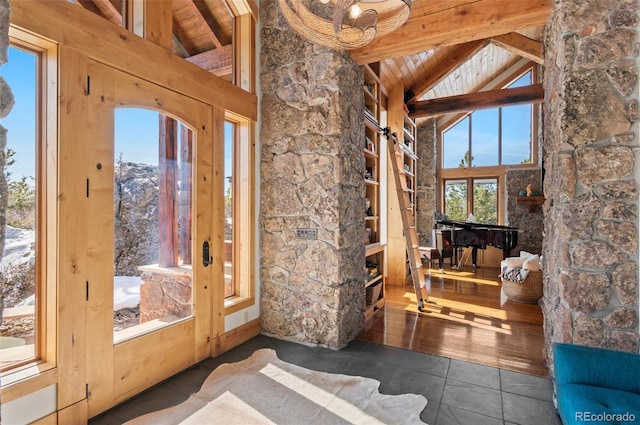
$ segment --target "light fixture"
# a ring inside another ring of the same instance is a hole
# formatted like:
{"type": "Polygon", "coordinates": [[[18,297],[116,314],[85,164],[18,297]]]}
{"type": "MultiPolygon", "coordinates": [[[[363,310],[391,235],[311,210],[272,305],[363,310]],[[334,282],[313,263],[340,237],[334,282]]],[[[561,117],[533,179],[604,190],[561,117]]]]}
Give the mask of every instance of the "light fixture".
{"type": "Polygon", "coordinates": [[[348,50],[360,48],[368,44],[376,37],[390,33],[405,23],[410,14],[411,0],[277,0],[280,8],[286,20],[291,28],[303,37],[316,44],[338,50],[348,50]]]}

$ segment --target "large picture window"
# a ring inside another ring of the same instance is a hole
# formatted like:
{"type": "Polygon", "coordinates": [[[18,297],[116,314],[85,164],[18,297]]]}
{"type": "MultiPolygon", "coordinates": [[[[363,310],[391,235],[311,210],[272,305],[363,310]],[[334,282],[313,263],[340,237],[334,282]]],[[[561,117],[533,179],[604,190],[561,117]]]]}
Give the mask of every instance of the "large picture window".
{"type": "MultiPolygon", "coordinates": [[[[537,150],[535,146],[536,135],[534,117],[536,107],[533,103],[476,110],[458,118],[457,122],[440,132],[441,150],[441,160],[439,170],[440,198],[440,210],[453,220],[467,220],[471,214],[477,223],[503,224],[504,215],[502,210],[505,174],[508,168],[530,166],[536,163],[537,150]]],[[[534,70],[529,68],[520,74],[516,74],[504,88],[512,88],[530,85],[534,83],[534,70]]]]}
{"type": "MultiPolygon", "coordinates": [[[[472,112],[442,133],[442,147],[443,157],[442,168],[475,167],[524,164],[533,162],[532,124],[533,108],[532,104],[485,109],[472,112]]],[[[532,71],[530,70],[505,88],[514,88],[532,84],[532,71]]]]}

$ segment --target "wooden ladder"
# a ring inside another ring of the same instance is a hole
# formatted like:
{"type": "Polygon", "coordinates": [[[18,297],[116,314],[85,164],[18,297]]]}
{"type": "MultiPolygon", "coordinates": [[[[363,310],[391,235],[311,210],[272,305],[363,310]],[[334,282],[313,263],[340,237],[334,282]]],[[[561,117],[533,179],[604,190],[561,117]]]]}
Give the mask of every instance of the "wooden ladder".
{"type": "Polygon", "coordinates": [[[424,311],[424,305],[428,300],[428,295],[421,256],[420,255],[419,246],[412,206],[405,176],[403,155],[410,155],[415,157],[415,154],[408,149],[404,149],[398,141],[395,133],[391,133],[388,127],[383,130],[388,141],[389,151],[397,192],[404,233],[412,280],[417,300],[417,305],[420,312],[424,311]]]}

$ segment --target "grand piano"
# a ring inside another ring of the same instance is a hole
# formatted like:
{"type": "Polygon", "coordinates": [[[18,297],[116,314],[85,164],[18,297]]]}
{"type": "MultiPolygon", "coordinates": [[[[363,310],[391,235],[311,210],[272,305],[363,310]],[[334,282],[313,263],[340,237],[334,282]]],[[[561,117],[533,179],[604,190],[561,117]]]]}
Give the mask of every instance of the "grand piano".
{"type": "Polygon", "coordinates": [[[440,268],[443,269],[443,260],[445,251],[465,247],[472,247],[472,265],[475,269],[477,262],[477,249],[486,249],[487,246],[493,246],[503,251],[503,258],[509,257],[511,250],[517,246],[518,242],[518,229],[513,227],[460,221],[436,220],[438,227],[434,229],[436,246],[440,257],[440,268]]]}

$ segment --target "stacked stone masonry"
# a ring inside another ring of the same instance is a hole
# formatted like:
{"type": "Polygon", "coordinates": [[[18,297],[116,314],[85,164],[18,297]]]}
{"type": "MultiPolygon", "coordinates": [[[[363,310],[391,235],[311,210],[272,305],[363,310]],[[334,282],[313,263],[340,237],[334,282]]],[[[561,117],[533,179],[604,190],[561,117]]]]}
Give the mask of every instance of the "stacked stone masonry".
{"type": "Polygon", "coordinates": [[[525,251],[538,254],[542,252],[542,242],[544,231],[544,221],[541,207],[536,207],[531,209],[526,205],[518,205],[516,200],[521,190],[526,190],[527,185],[531,184],[532,190],[542,193],[543,189],[541,183],[541,170],[538,168],[534,169],[512,169],[507,171],[506,176],[506,182],[507,194],[506,205],[507,211],[506,224],[519,229],[518,240],[518,246],[512,251],[512,255],[517,256],[519,251],[525,251]]]}
{"type": "Polygon", "coordinates": [[[260,1],[261,43],[261,194],[260,218],[261,260],[261,325],[264,333],[299,342],[337,348],[344,346],[362,330],[365,296],[363,284],[364,244],[365,232],[362,219],[365,215],[364,184],[362,68],[353,62],[347,54],[318,47],[302,39],[290,30],[278,9],[276,0],[260,1]],[[296,229],[316,229],[317,239],[296,239],[296,229]]]}
{"type": "Polygon", "coordinates": [[[545,81],[545,121],[544,154],[546,170],[544,185],[547,199],[545,206],[544,264],[545,284],[543,306],[546,352],[550,356],[552,343],[557,341],[639,352],[638,317],[638,167],[636,163],[638,144],[638,49],[639,2],[635,0],[563,0],[554,2],[554,8],[544,33],[545,81]]]}
{"type": "Polygon", "coordinates": [[[432,231],[434,224],[436,209],[437,180],[436,175],[437,151],[436,120],[432,118],[424,120],[418,120],[416,130],[416,154],[418,158],[416,165],[416,175],[419,177],[416,183],[416,228],[418,233],[420,246],[435,246],[435,241],[432,240],[432,231]]]}
{"type": "Polygon", "coordinates": [[[187,317],[192,314],[192,282],[190,270],[182,270],[179,268],[162,270],[163,268],[151,266],[144,266],[140,268],[144,271],[141,276],[142,283],[140,287],[140,324],[151,320],[169,317],[173,317],[178,319],[187,317]]]}

